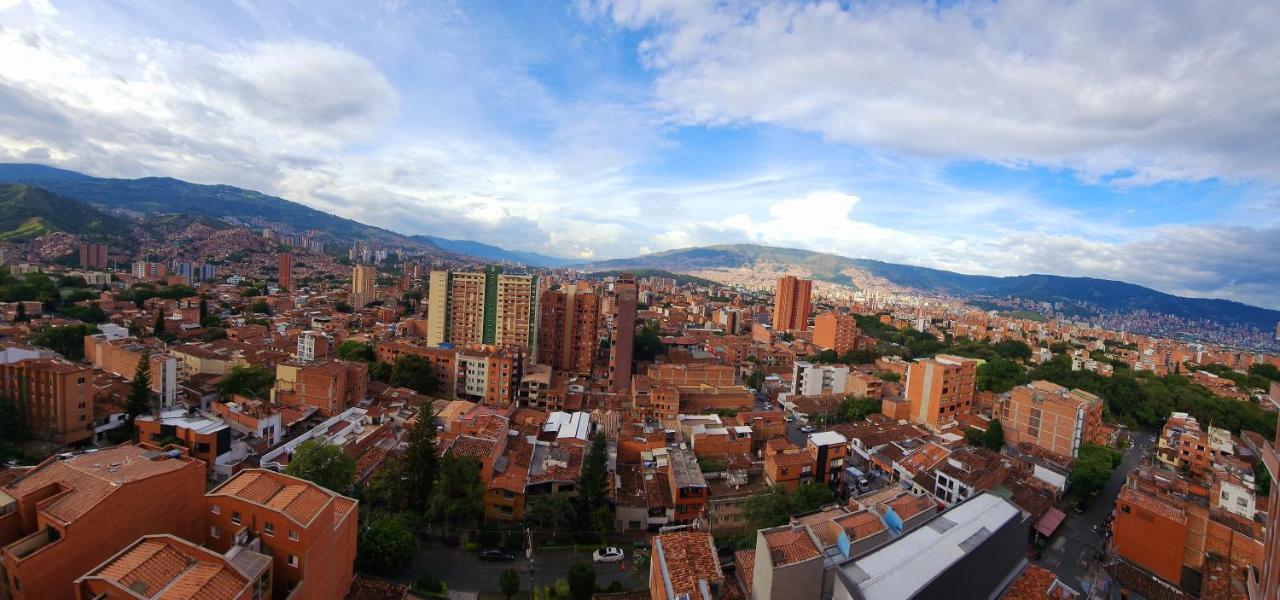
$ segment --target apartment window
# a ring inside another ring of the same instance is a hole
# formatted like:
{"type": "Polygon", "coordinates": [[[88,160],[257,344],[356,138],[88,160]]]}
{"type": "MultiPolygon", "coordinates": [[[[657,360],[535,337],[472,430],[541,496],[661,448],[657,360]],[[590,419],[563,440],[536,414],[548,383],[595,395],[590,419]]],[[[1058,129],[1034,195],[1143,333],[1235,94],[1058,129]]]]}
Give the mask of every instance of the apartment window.
{"type": "Polygon", "coordinates": [[[294,568],[298,567],[299,562],[297,556],[289,553],[287,561],[289,566],[294,568]]]}
{"type": "Polygon", "coordinates": [[[219,528],[215,526],[211,526],[210,531],[210,537],[214,539],[220,539],[220,532],[219,528]]]}
{"type": "Polygon", "coordinates": [[[274,536],[274,527],[272,523],[266,522],[268,523],[264,523],[262,534],[270,536],[274,536]]]}
{"type": "Polygon", "coordinates": [[[210,509],[212,514],[221,514],[221,510],[220,506],[215,504],[216,505],[211,505],[210,509]]]}
{"type": "Polygon", "coordinates": [[[242,521],[240,511],[232,511],[231,516],[231,520],[233,524],[241,524],[242,521]]]}
{"type": "Polygon", "coordinates": [[[1246,507],[1247,505],[1247,501],[1245,498],[1241,497],[1242,498],[1237,498],[1236,501],[1237,505],[1241,507],[1246,507]]]}
{"type": "Polygon", "coordinates": [[[297,532],[293,530],[290,530],[288,534],[288,538],[293,541],[297,541],[299,538],[299,536],[297,532]]]}

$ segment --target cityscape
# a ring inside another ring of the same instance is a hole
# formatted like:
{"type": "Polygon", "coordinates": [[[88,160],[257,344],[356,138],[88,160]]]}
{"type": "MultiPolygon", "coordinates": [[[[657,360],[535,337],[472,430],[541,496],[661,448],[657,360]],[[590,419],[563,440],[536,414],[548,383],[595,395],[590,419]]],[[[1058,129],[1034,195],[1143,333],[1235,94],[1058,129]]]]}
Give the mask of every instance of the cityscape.
{"type": "Polygon", "coordinates": [[[139,4],[26,0],[0,6],[0,600],[896,600],[901,599],[1278,600],[1280,587],[1280,209],[1275,158],[1280,7],[1258,4],[1042,2],[671,2],[610,0],[570,3],[139,4]]]}

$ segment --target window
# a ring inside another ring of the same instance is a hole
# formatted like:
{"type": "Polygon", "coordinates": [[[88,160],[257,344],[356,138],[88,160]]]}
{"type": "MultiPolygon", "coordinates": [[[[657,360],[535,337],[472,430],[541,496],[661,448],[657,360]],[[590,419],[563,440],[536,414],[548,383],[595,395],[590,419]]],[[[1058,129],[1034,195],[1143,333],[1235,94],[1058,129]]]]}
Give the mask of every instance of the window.
{"type": "Polygon", "coordinates": [[[220,539],[220,532],[219,528],[215,526],[211,526],[210,531],[210,537],[214,539],[220,539]]]}
{"type": "Polygon", "coordinates": [[[292,554],[288,554],[288,565],[295,568],[298,567],[299,562],[297,556],[292,554]]]}
{"type": "Polygon", "coordinates": [[[197,443],[196,448],[197,453],[207,453],[210,451],[210,447],[208,443],[197,443]]]}
{"type": "Polygon", "coordinates": [[[266,522],[263,527],[262,534],[270,536],[274,536],[274,526],[272,523],[266,522]]]}
{"type": "Polygon", "coordinates": [[[290,530],[288,534],[288,538],[293,541],[297,541],[299,538],[299,536],[297,532],[293,530],[290,530]]]}
{"type": "Polygon", "coordinates": [[[242,521],[240,511],[232,511],[231,515],[231,519],[232,523],[237,524],[241,524],[242,521]]]}
{"type": "Polygon", "coordinates": [[[216,505],[211,505],[210,509],[212,514],[221,514],[221,510],[220,506],[215,504],[216,505]]]}

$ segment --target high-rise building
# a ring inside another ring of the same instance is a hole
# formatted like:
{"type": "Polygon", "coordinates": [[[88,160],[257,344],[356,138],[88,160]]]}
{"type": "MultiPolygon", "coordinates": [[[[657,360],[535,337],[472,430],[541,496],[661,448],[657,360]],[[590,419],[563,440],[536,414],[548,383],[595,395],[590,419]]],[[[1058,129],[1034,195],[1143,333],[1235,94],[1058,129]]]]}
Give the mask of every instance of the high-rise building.
{"type": "Polygon", "coordinates": [[[1028,385],[1015,387],[1008,398],[997,407],[996,415],[1000,420],[1007,443],[1014,444],[1026,442],[1069,460],[1074,459],[1083,443],[1102,443],[1101,429],[1102,402],[1099,397],[1083,390],[1071,390],[1048,381],[1035,381],[1028,385]]]}
{"type": "MultiPolygon", "coordinates": [[[[1263,565],[1260,572],[1251,569],[1248,584],[1249,600],[1280,598],[1280,486],[1272,485],[1267,499],[1266,522],[1266,537],[1263,552],[1263,565]]],[[[1261,462],[1272,481],[1280,481],[1280,457],[1277,453],[1276,446],[1280,446],[1280,428],[1278,428],[1272,444],[1264,442],[1260,448],[1261,462]]],[[[1280,385],[1273,382],[1270,389],[1274,398],[1280,389],[1280,385]]]]}
{"type": "Polygon", "coordinates": [[[79,266],[82,268],[89,268],[104,269],[107,265],[107,253],[106,246],[102,244],[80,244],[79,249],[79,266]]]}
{"type": "Polygon", "coordinates": [[[634,275],[622,274],[613,286],[615,311],[614,315],[612,337],[610,349],[609,376],[610,390],[617,394],[631,389],[632,365],[638,295],[638,288],[634,275]]]}
{"type": "Polygon", "coordinates": [[[293,266],[294,262],[292,254],[288,253],[283,253],[279,255],[279,286],[282,290],[289,291],[295,291],[295,287],[293,275],[293,266]]]}
{"type": "Polygon", "coordinates": [[[773,320],[773,330],[779,331],[802,330],[806,329],[808,316],[811,309],[811,299],[812,281],[798,278],[790,275],[786,275],[778,279],[775,295],[775,302],[773,320]]]}
{"type": "Polygon", "coordinates": [[[957,415],[971,414],[976,390],[976,371],[978,360],[948,355],[938,355],[932,358],[916,360],[909,365],[906,382],[906,393],[910,408],[910,419],[937,431],[956,420],[957,415]]]}
{"type": "Polygon", "coordinates": [[[599,296],[591,292],[580,292],[577,287],[572,285],[564,289],[543,291],[539,304],[539,362],[553,367],[558,370],[590,376],[598,346],[600,311],[599,296]]]}
{"type": "Polygon", "coordinates": [[[821,348],[834,350],[838,355],[854,348],[859,331],[856,324],[856,319],[851,315],[834,311],[829,311],[816,317],[814,322],[813,337],[813,343],[821,348]]]}
{"type": "Polygon", "coordinates": [[[446,342],[461,345],[481,344],[519,347],[528,352],[530,356],[536,358],[538,320],[537,277],[533,275],[504,274],[499,267],[490,266],[481,272],[464,272],[432,271],[428,288],[428,321],[427,342],[434,345],[446,342]]]}
{"type": "Polygon", "coordinates": [[[353,269],[351,292],[352,306],[357,309],[362,308],[377,299],[376,284],[377,271],[376,267],[364,265],[356,265],[353,269]]]}

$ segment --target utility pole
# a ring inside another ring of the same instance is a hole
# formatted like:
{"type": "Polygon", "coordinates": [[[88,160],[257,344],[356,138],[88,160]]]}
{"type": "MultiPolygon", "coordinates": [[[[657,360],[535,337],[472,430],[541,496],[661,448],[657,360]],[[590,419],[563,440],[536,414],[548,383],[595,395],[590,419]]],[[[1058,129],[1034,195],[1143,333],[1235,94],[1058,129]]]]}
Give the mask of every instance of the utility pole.
{"type": "Polygon", "coordinates": [[[526,527],[526,547],[525,552],[528,563],[530,582],[530,598],[535,597],[537,588],[535,577],[534,558],[533,553],[534,549],[531,528],[526,527]]]}

